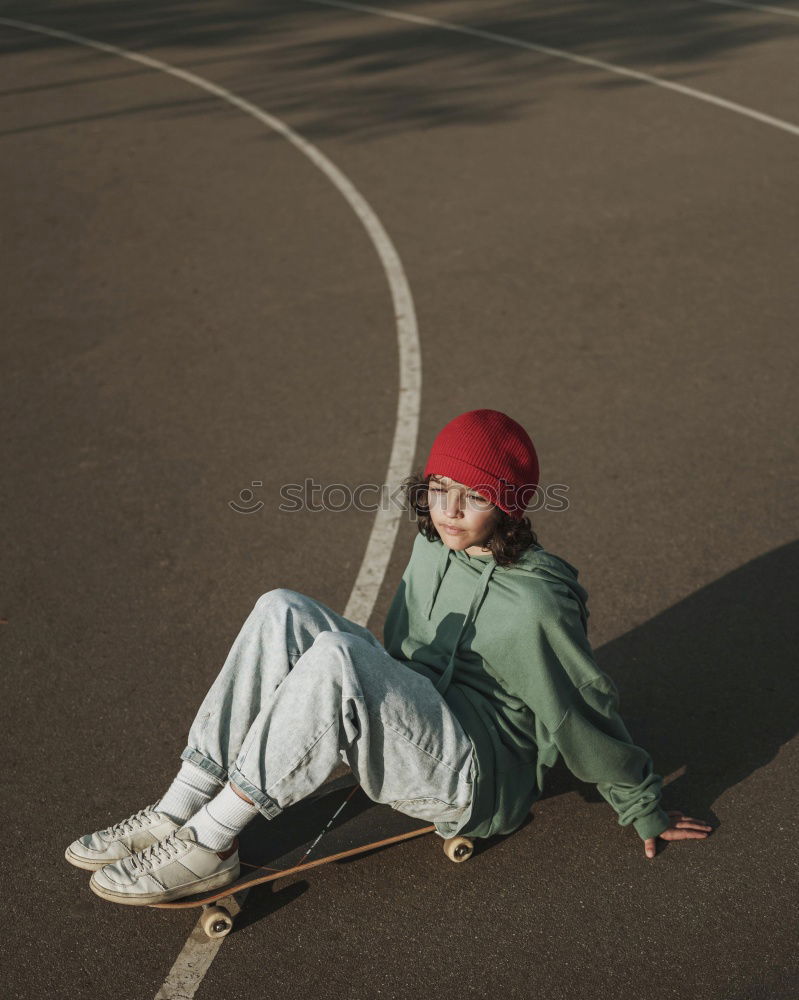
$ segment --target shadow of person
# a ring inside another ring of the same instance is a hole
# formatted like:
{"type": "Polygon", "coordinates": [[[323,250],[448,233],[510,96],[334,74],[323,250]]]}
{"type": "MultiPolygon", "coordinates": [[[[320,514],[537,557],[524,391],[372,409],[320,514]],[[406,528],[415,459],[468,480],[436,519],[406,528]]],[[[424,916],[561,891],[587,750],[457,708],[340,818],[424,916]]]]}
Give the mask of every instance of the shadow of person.
{"type": "Polygon", "coordinates": [[[635,741],[648,749],[660,774],[680,772],[664,791],[664,805],[716,820],[712,808],[722,794],[771,761],[796,731],[799,682],[795,653],[795,626],[799,541],[758,557],[712,583],[597,651],[597,662],[615,681],[620,693],[620,711],[635,741]]]}
{"type": "Polygon", "coordinates": [[[337,819],[339,824],[351,821],[374,806],[361,789],[350,798],[349,790],[355,783],[353,778],[339,776],[326,782],[317,793],[289,806],[270,821],[258,814],[239,835],[240,856],[252,865],[269,866],[275,863],[277,868],[286,868],[299,861],[304,851],[337,819]]]}

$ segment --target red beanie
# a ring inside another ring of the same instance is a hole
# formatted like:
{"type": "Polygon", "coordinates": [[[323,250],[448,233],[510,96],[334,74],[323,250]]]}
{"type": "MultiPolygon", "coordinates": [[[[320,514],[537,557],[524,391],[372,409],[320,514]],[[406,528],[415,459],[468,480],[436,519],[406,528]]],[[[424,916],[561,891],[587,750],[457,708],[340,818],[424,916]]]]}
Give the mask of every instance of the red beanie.
{"type": "Polygon", "coordinates": [[[477,409],[462,414],[450,421],[435,438],[422,475],[441,475],[476,490],[516,520],[521,520],[533,499],[539,480],[539,465],[536,450],[530,437],[521,425],[502,412],[489,409],[477,409]]]}

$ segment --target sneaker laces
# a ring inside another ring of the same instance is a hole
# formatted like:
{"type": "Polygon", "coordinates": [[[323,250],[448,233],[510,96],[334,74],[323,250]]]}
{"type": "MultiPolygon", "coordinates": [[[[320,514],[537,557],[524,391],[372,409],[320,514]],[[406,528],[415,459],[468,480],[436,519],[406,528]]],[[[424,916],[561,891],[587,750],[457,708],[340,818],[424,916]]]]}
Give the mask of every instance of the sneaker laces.
{"type": "Polygon", "coordinates": [[[149,805],[133,814],[127,818],[109,827],[105,832],[108,838],[114,838],[129,833],[134,832],[136,828],[142,828],[151,817],[153,809],[153,805],[149,805]]]}
{"type": "Polygon", "coordinates": [[[140,872],[147,872],[155,865],[178,857],[186,851],[193,844],[176,837],[176,830],[164,839],[153,844],[141,851],[130,856],[127,860],[131,867],[140,872]]]}

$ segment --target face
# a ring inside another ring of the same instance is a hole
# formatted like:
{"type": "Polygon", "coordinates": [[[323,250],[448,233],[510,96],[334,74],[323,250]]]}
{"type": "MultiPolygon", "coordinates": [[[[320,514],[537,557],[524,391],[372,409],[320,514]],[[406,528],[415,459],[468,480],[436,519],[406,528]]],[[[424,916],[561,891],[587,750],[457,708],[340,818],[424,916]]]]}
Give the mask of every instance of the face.
{"type": "Polygon", "coordinates": [[[489,500],[473,489],[444,476],[431,475],[429,483],[428,498],[431,519],[443,542],[451,549],[466,551],[468,555],[485,554],[484,544],[491,535],[496,517],[494,507],[489,500]]]}

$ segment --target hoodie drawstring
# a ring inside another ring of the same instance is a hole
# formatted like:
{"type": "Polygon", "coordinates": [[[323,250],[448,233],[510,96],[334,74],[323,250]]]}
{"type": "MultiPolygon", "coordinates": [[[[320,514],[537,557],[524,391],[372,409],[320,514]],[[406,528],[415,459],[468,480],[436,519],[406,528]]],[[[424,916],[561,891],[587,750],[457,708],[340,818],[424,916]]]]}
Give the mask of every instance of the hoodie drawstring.
{"type": "Polygon", "coordinates": [[[448,565],[448,560],[453,550],[444,545],[441,552],[436,568],[430,595],[428,603],[425,612],[427,618],[430,619],[434,602],[448,565]]]}
{"type": "MultiPolygon", "coordinates": [[[[453,646],[447,667],[435,685],[436,689],[443,695],[450,683],[455,667],[455,658],[460,642],[461,637],[468,625],[474,618],[487,588],[492,574],[496,566],[496,562],[492,559],[486,563],[476,587],[468,610],[453,646]]],[[[439,562],[439,567],[442,572],[435,584],[433,597],[430,603],[430,609],[432,609],[433,600],[443,577],[443,569],[447,562],[451,550],[446,549],[446,556],[439,562]]]]}

